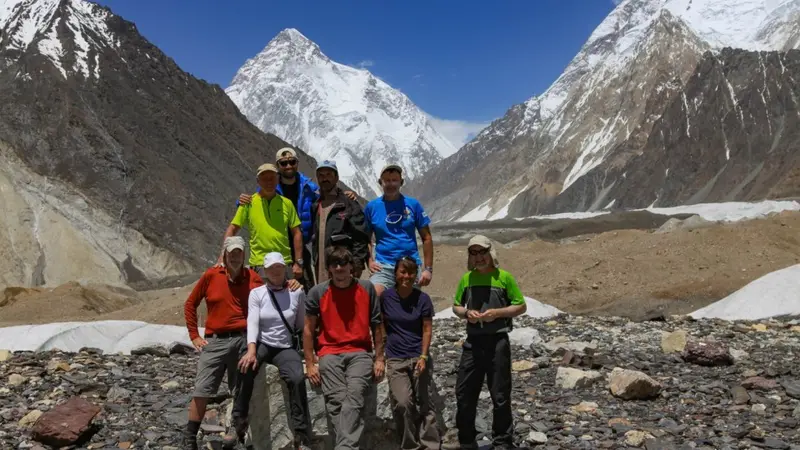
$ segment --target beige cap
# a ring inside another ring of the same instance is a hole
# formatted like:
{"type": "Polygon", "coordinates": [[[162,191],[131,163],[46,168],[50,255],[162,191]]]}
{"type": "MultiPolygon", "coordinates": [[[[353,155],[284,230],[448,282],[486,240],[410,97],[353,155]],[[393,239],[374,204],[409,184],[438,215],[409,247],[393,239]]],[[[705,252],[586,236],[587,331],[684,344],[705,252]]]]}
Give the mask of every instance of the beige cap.
{"type": "Polygon", "coordinates": [[[225,239],[224,244],[225,252],[230,252],[236,249],[245,250],[245,243],[244,239],[240,236],[230,236],[225,239]]]}
{"type": "MultiPolygon", "coordinates": [[[[467,248],[474,246],[478,246],[489,250],[490,255],[492,258],[494,267],[499,267],[499,262],[496,251],[493,245],[491,240],[487,237],[483,235],[476,235],[471,238],[468,244],[467,248]]],[[[468,271],[473,269],[469,261],[469,254],[468,256],[468,271]]]]}
{"type": "Polygon", "coordinates": [[[278,173],[278,171],[275,165],[270,163],[265,163],[258,167],[257,174],[258,177],[261,173],[268,171],[271,171],[277,173],[278,173]]]}
{"type": "Polygon", "coordinates": [[[283,158],[288,157],[292,157],[296,158],[297,157],[296,152],[295,150],[289,147],[284,147],[277,151],[276,156],[276,161],[280,160],[283,158]]]}
{"type": "Polygon", "coordinates": [[[380,176],[382,176],[385,171],[390,170],[394,170],[398,171],[402,176],[403,171],[401,167],[399,165],[395,164],[386,164],[382,169],[379,175],[380,176]]]}

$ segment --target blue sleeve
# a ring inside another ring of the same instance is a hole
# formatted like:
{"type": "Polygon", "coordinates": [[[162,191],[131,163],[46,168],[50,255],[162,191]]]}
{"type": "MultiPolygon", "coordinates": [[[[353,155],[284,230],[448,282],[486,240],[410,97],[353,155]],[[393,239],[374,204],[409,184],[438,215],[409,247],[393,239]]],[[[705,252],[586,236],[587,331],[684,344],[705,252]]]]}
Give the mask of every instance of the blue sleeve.
{"type": "Polygon", "coordinates": [[[421,229],[429,225],[431,221],[427,214],[424,210],[420,202],[415,200],[413,207],[415,211],[416,225],[416,229],[421,229]]]}

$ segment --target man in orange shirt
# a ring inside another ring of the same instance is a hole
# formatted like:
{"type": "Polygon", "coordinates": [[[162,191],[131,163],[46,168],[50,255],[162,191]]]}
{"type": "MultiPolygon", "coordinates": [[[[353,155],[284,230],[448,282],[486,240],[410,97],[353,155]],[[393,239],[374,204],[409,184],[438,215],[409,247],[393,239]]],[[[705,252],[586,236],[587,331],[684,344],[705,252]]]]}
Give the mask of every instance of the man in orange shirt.
{"type": "MultiPolygon", "coordinates": [[[[203,274],[184,304],[185,321],[191,341],[200,354],[198,361],[195,389],[189,406],[188,423],[184,435],[184,449],[197,450],[197,435],[201,422],[205,414],[208,398],[215,396],[226,370],[228,374],[228,387],[231,392],[238,392],[235,388],[238,359],[246,351],[247,311],[250,290],[265,284],[254,270],[244,267],[244,238],[237,236],[225,238],[224,249],[224,265],[210,268],[203,274]],[[208,313],[203,337],[199,334],[197,323],[197,309],[204,298],[208,313]]],[[[236,435],[230,431],[223,442],[226,447],[235,446],[237,438],[242,440],[247,427],[245,419],[234,417],[233,424],[236,435]]]]}

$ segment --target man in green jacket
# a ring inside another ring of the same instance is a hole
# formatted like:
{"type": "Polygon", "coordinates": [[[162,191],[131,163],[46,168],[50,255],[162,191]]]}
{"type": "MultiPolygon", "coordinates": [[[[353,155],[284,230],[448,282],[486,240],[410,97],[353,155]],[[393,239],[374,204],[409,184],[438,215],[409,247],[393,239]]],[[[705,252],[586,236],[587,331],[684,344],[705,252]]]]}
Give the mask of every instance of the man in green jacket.
{"type": "Polygon", "coordinates": [[[486,236],[476,235],[468,243],[468,272],[462,277],[455,295],[453,310],[458,317],[467,320],[467,338],[463,344],[456,385],[457,406],[456,423],[461,449],[477,449],[475,422],[478,401],[484,378],[487,380],[493,404],[493,449],[514,449],[513,438],[514,430],[511,405],[511,359],[509,333],[513,329],[512,318],[526,312],[525,300],[513,276],[499,267],[497,255],[491,241],[486,236]]]}

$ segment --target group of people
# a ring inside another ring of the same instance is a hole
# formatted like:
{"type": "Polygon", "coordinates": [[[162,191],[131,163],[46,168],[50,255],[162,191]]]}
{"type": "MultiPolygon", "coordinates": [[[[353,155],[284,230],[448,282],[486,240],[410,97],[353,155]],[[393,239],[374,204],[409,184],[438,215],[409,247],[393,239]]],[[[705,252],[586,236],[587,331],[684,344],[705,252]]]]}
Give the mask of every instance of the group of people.
{"type": "MultiPolygon", "coordinates": [[[[189,339],[200,353],[183,448],[197,449],[197,436],[209,397],[215,397],[225,374],[234,399],[230,428],[222,445],[230,448],[243,441],[249,422],[249,406],[257,372],[264,363],[276,366],[289,391],[289,419],[295,449],[310,449],[312,435],[306,383],[321,388],[337,450],[359,449],[364,426],[364,404],[371,385],[387,377],[399,449],[440,449],[443,442],[432,398],[433,359],[430,353],[434,312],[431,298],[420,289],[431,282],[433,274],[433,245],[429,218],[417,200],[399,193],[404,180],[401,166],[387,164],[378,175],[383,195],[362,207],[355,192],[341,190],[336,162],[324,160],[316,169],[317,184],[299,171],[297,153],[289,147],[278,150],[275,164],[263,164],[256,170],[258,189],[253,195],[240,194],[235,215],[226,231],[217,264],[205,271],[184,304],[189,339]],[[197,309],[205,299],[207,314],[203,336],[198,332],[197,309]],[[245,240],[237,234],[242,227],[248,229],[250,258],[245,265],[245,240]],[[421,238],[423,251],[420,259],[416,235],[421,238]],[[371,274],[368,280],[362,278],[365,269],[371,274]]],[[[467,323],[456,388],[458,437],[461,449],[476,448],[475,416],[480,391],[486,378],[494,405],[493,444],[498,449],[512,448],[513,425],[511,407],[511,361],[508,335],[514,317],[525,312],[525,301],[512,275],[499,268],[496,251],[489,239],[476,235],[468,244],[467,269],[456,290],[452,311],[467,323]]]]}

